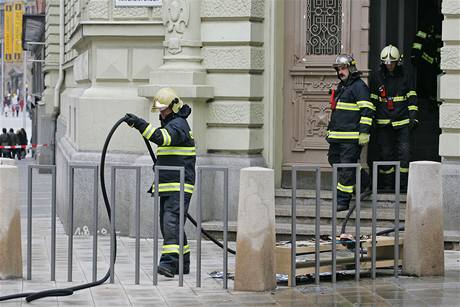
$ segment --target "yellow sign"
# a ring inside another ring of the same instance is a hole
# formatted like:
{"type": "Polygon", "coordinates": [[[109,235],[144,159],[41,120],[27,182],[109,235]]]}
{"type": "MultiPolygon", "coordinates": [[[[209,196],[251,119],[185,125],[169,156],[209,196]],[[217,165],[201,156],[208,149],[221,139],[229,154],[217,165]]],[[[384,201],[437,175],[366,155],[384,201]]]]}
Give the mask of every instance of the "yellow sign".
{"type": "Polygon", "coordinates": [[[13,7],[14,5],[13,15],[14,13],[14,19],[13,28],[14,32],[13,39],[13,61],[16,62],[22,61],[22,51],[23,53],[22,44],[22,27],[23,7],[23,3],[21,2],[14,2],[13,7]]]}
{"type": "Polygon", "coordinates": [[[13,49],[13,19],[12,4],[9,4],[5,3],[4,6],[4,54],[5,62],[10,62],[12,61],[13,49]]]}

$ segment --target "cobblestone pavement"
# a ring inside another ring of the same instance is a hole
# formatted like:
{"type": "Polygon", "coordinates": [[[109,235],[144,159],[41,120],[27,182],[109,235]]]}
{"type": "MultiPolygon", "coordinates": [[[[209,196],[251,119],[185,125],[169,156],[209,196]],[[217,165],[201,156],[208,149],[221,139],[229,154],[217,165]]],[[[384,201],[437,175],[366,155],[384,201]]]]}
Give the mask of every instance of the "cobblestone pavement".
{"type": "MultiPolygon", "coordinates": [[[[233,291],[233,282],[229,281],[229,290],[222,289],[222,281],[211,278],[208,274],[213,271],[222,271],[222,251],[207,240],[203,243],[202,276],[202,288],[195,287],[195,242],[191,240],[192,264],[190,275],[184,276],[184,287],[178,287],[178,278],[168,279],[159,276],[158,286],[152,285],[152,240],[141,239],[141,262],[140,285],[134,284],[134,239],[126,237],[118,237],[118,250],[116,268],[116,279],[114,284],[107,283],[97,287],[80,291],[71,296],[54,298],[48,298],[27,304],[23,299],[0,303],[0,306],[188,306],[376,306],[458,306],[460,299],[460,253],[449,251],[445,252],[446,268],[446,275],[442,277],[415,278],[411,277],[380,277],[374,281],[365,277],[358,283],[348,280],[338,282],[335,286],[328,282],[322,282],[320,287],[313,285],[301,285],[295,288],[280,286],[275,291],[266,293],[253,293],[233,291]]],[[[58,220],[57,239],[57,251],[56,282],[50,282],[50,175],[38,173],[34,179],[33,269],[31,281],[21,279],[0,281],[0,295],[40,290],[58,287],[67,287],[91,281],[92,255],[92,238],[88,236],[76,236],[74,241],[73,282],[67,282],[67,237],[62,226],[58,220]]],[[[25,238],[26,170],[25,165],[31,161],[20,162],[22,207],[23,259],[25,275],[25,238]]],[[[109,238],[101,236],[99,240],[98,277],[103,277],[108,267],[109,238]]],[[[229,254],[229,270],[233,272],[235,258],[229,254]]]]}

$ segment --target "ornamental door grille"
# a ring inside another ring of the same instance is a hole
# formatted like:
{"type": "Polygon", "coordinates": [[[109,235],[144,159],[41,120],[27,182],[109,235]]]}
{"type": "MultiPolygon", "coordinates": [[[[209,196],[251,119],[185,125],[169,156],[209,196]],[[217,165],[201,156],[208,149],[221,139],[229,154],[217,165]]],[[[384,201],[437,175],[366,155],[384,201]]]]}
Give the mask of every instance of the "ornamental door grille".
{"type": "Polygon", "coordinates": [[[367,51],[367,27],[362,27],[361,20],[367,22],[367,18],[360,18],[368,13],[368,1],[334,0],[290,0],[285,2],[285,73],[284,96],[284,123],[283,166],[299,163],[311,163],[327,165],[327,153],[328,145],[325,139],[327,124],[330,118],[329,97],[329,92],[338,82],[335,72],[332,68],[332,64],[338,54],[347,52],[354,53],[355,57],[366,59],[363,64],[367,70],[367,54],[363,57],[361,53],[367,51]],[[350,22],[351,16],[351,11],[356,9],[360,13],[357,21],[350,22]],[[351,31],[355,22],[358,31],[351,31]],[[353,40],[352,33],[358,37],[353,40]]]}

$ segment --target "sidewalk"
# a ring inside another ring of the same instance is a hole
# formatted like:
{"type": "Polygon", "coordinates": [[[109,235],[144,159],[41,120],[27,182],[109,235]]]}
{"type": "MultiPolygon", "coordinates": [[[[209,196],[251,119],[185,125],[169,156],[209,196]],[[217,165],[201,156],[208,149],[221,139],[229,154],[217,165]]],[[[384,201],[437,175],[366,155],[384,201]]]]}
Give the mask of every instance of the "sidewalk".
{"type": "MultiPolygon", "coordinates": [[[[296,288],[280,287],[272,293],[250,293],[233,291],[233,282],[229,280],[229,291],[222,289],[222,280],[211,279],[209,272],[222,271],[222,251],[212,243],[204,240],[202,251],[202,288],[195,288],[195,252],[196,246],[194,241],[190,242],[192,259],[190,275],[184,275],[184,287],[178,287],[178,277],[169,279],[159,276],[158,286],[152,285],[152,261],[153,241],[148,239],[141,239],[141,266],[140,285],[134,285],[134,238],[118,237],[118,244],[115,285],[107,283],[97,287],[80,291],[71,296],[41,299],[28,305],[23,299],[0,303],[1,306],[182,306],[337,306],[457,306],[460,299],[460,253],[446,251],[446,276],[421,278],[401,277],[397,279],[390,277],[383,277],[376,280],[364,279],[358,283],[351,281],[341,281],[335,286],[327,282],[322,282],[320,287],[305,285],[296,288]]],[[[32,280],[10,280],[0,281],[0,295],[49,289],[59,287],[68,287],[91,281],[92,253],[92,236],[74,236],[74,252],[73,283],[67,282],[67,239],[61,223],[57,221],[57,247],[56,282],[50,282],[50,209],[51,175],[35,173],[33,187],[34,194],[33,257],[32,280]]],[[[21,180],[23,249],[24,277],[26,274],[26,173],[26,167],[32,160],[19,161],[21,180]]],[[[109,237],[99,236],[98,278],[103,277],[109,266],[109,237]]],[[[229,273],[234,271],[234,257],[229,254],[229,273]]]]}

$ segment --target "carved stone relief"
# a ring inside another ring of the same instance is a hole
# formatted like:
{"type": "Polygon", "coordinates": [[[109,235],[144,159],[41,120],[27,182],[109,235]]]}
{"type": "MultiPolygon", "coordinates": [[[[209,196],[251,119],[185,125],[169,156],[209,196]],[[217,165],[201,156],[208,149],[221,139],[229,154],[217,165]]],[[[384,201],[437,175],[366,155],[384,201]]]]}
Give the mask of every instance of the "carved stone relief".
{"type": "Polygon", "coordinates": [[[181,41],[188,25],[190,16],[190,5],[188,0],[168,0],[163,2],[163,23],[166,27],[169,37],[167,41],[168,52],[172,54],[176,54],[181,52],[181,41]]]}
{"type": "Polygon", "coordinates": [[[264,0],[203,0],[202,5],[201,16],[204,17],[255,17],[260,19],[264,18],[264,0]]]}

